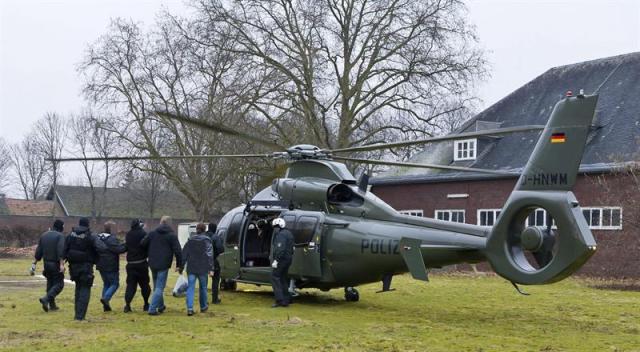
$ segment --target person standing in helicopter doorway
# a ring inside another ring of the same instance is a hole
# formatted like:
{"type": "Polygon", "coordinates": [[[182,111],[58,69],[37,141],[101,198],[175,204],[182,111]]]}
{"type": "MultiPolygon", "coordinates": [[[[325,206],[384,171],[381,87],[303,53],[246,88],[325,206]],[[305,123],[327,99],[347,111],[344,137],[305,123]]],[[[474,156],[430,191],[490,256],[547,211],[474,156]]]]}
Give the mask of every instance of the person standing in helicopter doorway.
{"type": "Polygon", "coordinates": [[[272,225],[274,229],[274,235],[271,253],[272,257],[272,269],[271,281],[274,294],[275,302],[272,306],[273,308],[280,307],[287,307],[291,302],[291,297],[288,290],[288,271],[292,262],[294,243],[294,238],[292,233],[287,229],[285,220],[281,218],[277,218],[272,221],[272,225]]]}

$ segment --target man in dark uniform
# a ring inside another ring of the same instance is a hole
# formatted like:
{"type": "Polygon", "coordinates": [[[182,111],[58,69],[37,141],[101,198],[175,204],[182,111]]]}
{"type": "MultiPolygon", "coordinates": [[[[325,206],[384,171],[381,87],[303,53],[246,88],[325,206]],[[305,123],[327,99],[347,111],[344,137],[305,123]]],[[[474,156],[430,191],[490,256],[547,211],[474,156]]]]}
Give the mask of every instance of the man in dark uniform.
{"type": "Polygon", "coordinates": [[[214,258],[214,268],[212,280],[212,304],[220,304],[221,300],[219,299],[220,277],[220,272],[221,268],[218,260],[218,256],[224,252],[223,240],[220,234],[216,234],[217,224],[211,222],[208,226],[207,236],[211,238],[213,248],[214,258]]]}
{"type": "Polygon", "coordinates": [[[166,308],[164,304],[163,294],[167,279],[169,270],[172,263],[172,257],[175,256],[176,262],[176,270],[182,273],[182,253],[178,238],[171,227],[171,217],[167,216],[162,216],[159,227],[149,233],[142,241],[142,246],[148,246],[148,258],[149,266],[152,272],[154,287],[148,312],[149,315],[157,315],[163,312],[166,308]]]}
{"type": "Polygon", "coordinates": [[[274,235],[271,253],[272,253],[272,272],[271,281],[274,293],[275,301],[272,307],[286,307],[291,303],[291,298],[288,289],[288,271],[291,264],[293,255],[294,239],[293,234],[285,228],[286,224],[285,220],[281,218],[277,218],[272,221],[272,225],[274,229],[274,235]]]}
{"type": "Polygon", "coordinates": [[[43,309],[46,313],[50,310],[54,311],[59,309],[55,302],[55,297],[63,290],[64,284],[64,267],[63,254],[64,248],[63,221],[59,220],[55,220],[51,229],[41,236],[35,252],[35,260],[32,265],[31,274],[35,273],[35,266],[38,261],[43,260],[44,267],[43,274],[47,280],[46,295],[39,299],[43,309]]]}
{"type": "Polygon", "coordinates": [[[75,313],[74,320],[81,321],[85,319],[94,278],[93,267],[98,257],[98,252],[107,250],[106,245],[90,232],[89,225],[89,219],[82,217],[79,221],[79,226],[73,228],[71,233],[66,237],[63,257],[69,262],[69,269],[71,280],[75,282],[75,313]]]}
{"type": "Polygon", "coordinates": [[[132,312],[130,305],[136,292],[139,285],[144,302],[143,310],[148,312],[149,304],[149,297],[151,293],[149,273],[149,268],[147,260],[148,255],[147,250],[141,243],[146,235],[144,228],[144,223],[139,219],[134,219],[131,224],[131,229],[126,235],[125,242],[128,250],[126,258],[127,260],[126,270],[127,274],[126,283],[124,313],[132,312]]]}

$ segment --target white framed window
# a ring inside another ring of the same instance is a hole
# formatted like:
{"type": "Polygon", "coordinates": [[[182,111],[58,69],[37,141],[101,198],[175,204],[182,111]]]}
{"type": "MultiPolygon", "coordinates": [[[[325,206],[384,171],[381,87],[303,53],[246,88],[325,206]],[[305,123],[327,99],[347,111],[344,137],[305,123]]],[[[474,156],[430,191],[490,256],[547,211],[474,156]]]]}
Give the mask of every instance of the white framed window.
{"type": "Polygon", "coordinates": [[[478,209],[477,214],[477,224],[481,226],[493,226],[498,218],[501,212],[501,209],[478,209]]]}
{"type": "MultiPolygon", "coordinates": [[[[526,226],[537,226],[546,227],[548,218],[547,217],[547,213],[546,209],[538,208],[531,212],[526,221],[526,226]]],[[[552,228],[556,228],[555,220],[553,218],[552,221],[552,228]]]]}
{"type": "Polygon", "coordinates": [[[614,207],[606,206],[604,207],[581,207],[584,216],[588,224],[591,229],[606,230],[622,230],[622,207],[614,207]]]}
{"type": "Polygon", "coordinates": [[[465,160],[475,160],[477,152],[476,153],[477,147],[477,139],[467,139],[461,140],[454,141],[454,161],[465,160]]]}
{"type": "Polygon", "coordinates": [[[455,209],[448,209],[444,210],[435,210],[435,218],[439,220],[449,221],[453,222],[464,223],[465,221],[465,210],[455,209]]]}
{"type": "Polygon", "coordinates": [[[399,213],[405,215],[417,216],[421,217],[425,216],[423,214],[423,210],[421,209],[415,209],[411,210],[399,210],[399,213]]]}

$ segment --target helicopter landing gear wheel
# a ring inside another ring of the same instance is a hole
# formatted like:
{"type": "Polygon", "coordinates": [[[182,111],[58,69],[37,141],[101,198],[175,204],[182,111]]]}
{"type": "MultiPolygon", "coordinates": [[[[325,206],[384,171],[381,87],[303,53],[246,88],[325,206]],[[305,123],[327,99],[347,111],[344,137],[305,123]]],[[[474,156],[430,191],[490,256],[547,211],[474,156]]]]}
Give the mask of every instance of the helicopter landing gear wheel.
{"type": "Polygon", "coordinates": [[[348,302],[355,302],[359,301],[359,294],[358,290],[353,287],[345,287],[345,300],[348,302]]]}
{"type": "Polygon", "coordinates": [[[237,288],[237,282],[233,280],[229,279],[225,279],[220,281],[220,289],[223,291],[235,291],[237,288]]]}

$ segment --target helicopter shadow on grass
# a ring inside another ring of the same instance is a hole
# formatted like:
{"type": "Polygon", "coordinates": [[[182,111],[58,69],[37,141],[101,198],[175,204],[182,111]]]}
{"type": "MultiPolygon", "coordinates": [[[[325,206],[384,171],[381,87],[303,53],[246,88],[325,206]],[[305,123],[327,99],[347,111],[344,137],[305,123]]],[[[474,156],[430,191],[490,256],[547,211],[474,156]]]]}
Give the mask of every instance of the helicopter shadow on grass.
{"type": "MultiPolygon", "coordinates": [[[[348,302],[343,299],[338,299],[331,295],[318,291],[310,292],[300,291],[298,296],[293,298],[294,305],[318,306],[335,307],[343,307],[352,306],[356,303],[360,308],[365,307],[375,307],[376,305],[366,301],[352,302],[348,302]]],[[[248,299],[259,298],[264,301],[272,303],[274,297],[272,291],[257,289],[238,289],[238,290],[230,292],[227,294],[238,295],[248,299]]]]}

